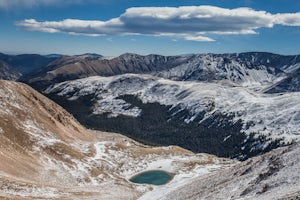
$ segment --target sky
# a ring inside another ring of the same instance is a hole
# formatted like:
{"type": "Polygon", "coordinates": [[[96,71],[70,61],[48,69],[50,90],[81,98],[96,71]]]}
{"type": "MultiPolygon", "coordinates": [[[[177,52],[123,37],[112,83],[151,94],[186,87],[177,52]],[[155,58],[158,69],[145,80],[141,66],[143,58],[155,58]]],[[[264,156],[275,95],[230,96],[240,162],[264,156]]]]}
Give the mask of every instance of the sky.
{"type": "Polygon", "coordinates": [[[260,51],[291,55],[300,54],[300,0],[0,0],[0,52],[12,54],[30,53],[47,54],[55,53],[60,54],[76,55],[86,53],[95,53],[107,56],[115,56],[126,53],[173,55],[195,53],[236,53],[252,51],[260,51]]]}

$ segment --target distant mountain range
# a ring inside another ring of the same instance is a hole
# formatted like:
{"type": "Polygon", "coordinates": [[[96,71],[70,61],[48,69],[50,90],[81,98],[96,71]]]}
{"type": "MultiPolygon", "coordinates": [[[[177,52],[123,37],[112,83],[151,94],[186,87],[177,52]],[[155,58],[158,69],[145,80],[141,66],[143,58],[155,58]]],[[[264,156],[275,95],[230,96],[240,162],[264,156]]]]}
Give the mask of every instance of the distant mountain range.
{"type": "Polygon", "coordinates": [[[33,76],[26,79],[32,84],[41,84],[59,82],[98,75],[101,76],[110,76],[128,73],[145,74],[152,74],[173,80],[190,81],[194,80],[201,81],[229,80],[235,83],[244,84],[262,84],[274,81],[279,78],[287,80],[287,85],[290,83],[289,79],[293,74],[294,70],[298,69],[300,60],[300,56],[284,56],[268,53],[263,53],[251,52],[253,53],[229,54],[203,54],[175,56],[167,56],[153,55],[143,56],[135,54],[124,54],[118,57],[108,58],[100,56],[95,56],[90,54],[77,56],[68,56],[62,57],[49,64],[45,69],[41,70],[33,76]]]}
{"type": "Polygon", "coordinates": [[[86,54],[74,56],[43,56],[35,55],[9,56],[2,54],[1,61],[6,63],[2,71],[2,77],[8,77],[27,83],[61,105],[75,116],[81,123],[90,128],[122,133],[146,144],[157,145],[178,145],[193,151],[211,153],[219,156],[232,157],[243,160],[281,146],[295,142],[299,140],[300,126],[300,93],[300,55],[287,56],[261,52],[249,52],[236,54],[194,54],[174,56],[124,54],[117,57],[106,57],[96,54],[86,54]],[[19,65],[15,64],[20,58],[24,59],[25,64],[19,65]]]}
{"type": "MultiPolygon", "coordinates": [[[[45,55],[31,54],[9,55],[1,53],[0,54],[0,75],[1,79],[10,80],[18,80],[22,75],[24,80],[24,76],[35,74],[47,67],[47,65],[51,63],[51,62],[66,56],[59,54],[51,54],[45,55]]],[[[84,54],[80,55],[74,56],[79,58],[90,57],[101,57],[101,55],[95,54],[84,54]]]]}
{"type": "Polygon", "coordinates": [[[233,82],[246,84],[250,82],[269,82],[279,77],[283,79],[281,85],[287,86],[291,82],[296,83],[298,79],[300,56],[284,56],[270,53],[248,52],[250,53],[230,54],[193,54],[177,56],[167,56],[153,55],[143,56],[135,54],[124,54],[118,57],[106,57],[96,54],[85,54],[73,56],[66,56],[58,54],[41,55],[33,54],[12,55],[0,54],[0,66],[1,71],[0,76],[3,79],[19,79],[35,83],[39,82],[43,83],[47,82],[51,83],[97,75],[102,76],[110,76],[128,73],[149,73],[169,79],[186,81],[188,80],[209,81],[227,79],[233,82]],[[253,72],[265,73],[265,75],[260,74],[250,74],[253,72]],[[256,80],[260,78],[264,80],[256,80]]]}
{"type": "Polygon", "coordinates": [[[145,74],[152,74],[156,76],[167,78],[172,80],[189,81],[195,80],[200,81],[229,80],[234,83],[251,85],[260,84],[267,84],[276,82],[278,86],[274,84],[269,87],[275,87],[268,92],[270,93],[286,91],[286,89],[296,91],[300,87],[295,87],[299,82],[299,70],[300,56],[284,56],[270,53],[250,52],[249,53],[231,54],[193,54],[177,56],[167,56],[153,55],[143,56],[135,54],[124,54],[118,57],[106,57],[96,54],[85,54],[73,56],[65,56],[58,54],[52,54],[44,56],[33,54],[27,54],[12,56],[10,55],[0,54],[0,76],[2,79],[15,80],[19,79],[26,82],[30,82],[31,85],[49,85],[54,83],[97,75],[102,76],[110,76],[128,73],[145,74]]]}
{"type": "MultiPolygon", "coordinates": [[[[49,63],[54,60],[58,58],[56,57],[49,57],[36,54],[30,54],[12,55],[8,55],[0,53],[0,62],[8,68],[8,72],[10,70],[16,72],[17,72],[18,76],[3,78],[6,79],[11,80],[15,80],[19,78],[23,75],[28,75],[26,74],[34,73],[35,71],[40,69],[44,67],[49,63]]],[[[3,76],[0,74],[1,77],[5,77],[3,76]]]]}

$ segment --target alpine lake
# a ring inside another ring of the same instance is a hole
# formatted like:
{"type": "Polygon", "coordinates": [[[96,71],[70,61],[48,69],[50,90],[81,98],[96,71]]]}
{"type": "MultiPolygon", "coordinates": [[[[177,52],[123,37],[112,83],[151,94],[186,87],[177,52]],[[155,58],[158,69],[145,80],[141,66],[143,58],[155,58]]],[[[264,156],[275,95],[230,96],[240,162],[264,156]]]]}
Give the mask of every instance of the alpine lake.
{"type": "Polygon", "coordinates": [[[138,174],[134,176],[130,179],[131,182],[139,184],[145,184],[158,185],[162,185],[166,184],[170,181],[171,181],[174,176],[174,175],[165,171],[159,170],[152,170],[150,171],[146,171],[138,174]]]}

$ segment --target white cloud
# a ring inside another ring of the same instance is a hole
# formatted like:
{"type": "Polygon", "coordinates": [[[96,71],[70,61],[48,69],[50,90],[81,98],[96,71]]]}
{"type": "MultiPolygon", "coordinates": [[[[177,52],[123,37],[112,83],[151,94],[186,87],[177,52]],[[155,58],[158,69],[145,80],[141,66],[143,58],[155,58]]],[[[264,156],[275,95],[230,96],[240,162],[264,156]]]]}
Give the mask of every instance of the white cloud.
{"type": "Polygon", "coordinates": [[[181,7],[149,7],[129,8],[121,16],[106,21],[66,19],[61,21],[48,21],[40,22],[33,19],[29,19],[18,22],[17,25],[27,30],[35,31],[50,32],[50,33],[59,32],[88,35],[138,35],[161,36],[166,36],[188,40],[209,42],[214,40],[211,35],[218,34],[257,34],[257,29],[265,27],[271,29],[274,25],[295,26],[300,26],[300,13],[294,13],[272,14],[265,11],[258,11],[248,8],[227,9],[213,6],[185,6],[181,7]]]}
{"type": "Polygon", "coordinates": [[[275,23],[288,26],[300,26],[300,12],[298,13],[289,13],[279,14],[275,15],[275,23]]]}
{"type": "Polygon", "coordinates": [[[187,36],[182,37],[187,40],[194,41],[206,42],[210,42],[215,41],[214,39],[207,37],[198,35],[198,36],[187,35],[187,36]]]}

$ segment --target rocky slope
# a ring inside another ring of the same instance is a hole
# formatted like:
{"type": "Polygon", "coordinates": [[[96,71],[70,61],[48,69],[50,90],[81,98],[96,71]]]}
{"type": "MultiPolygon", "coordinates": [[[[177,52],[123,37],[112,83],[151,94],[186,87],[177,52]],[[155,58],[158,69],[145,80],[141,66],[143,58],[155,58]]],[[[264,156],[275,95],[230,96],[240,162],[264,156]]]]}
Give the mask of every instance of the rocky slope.
{"type": "Polygon", "coordinates": [[[242,53],[240,54],[203,54],[195,55],[188,60],[188,62],[170,69],[156,73],[158,76],[174,80],[185,81],[208,81],[210,82],[216,80],[227,80],[238,85],[250,87],[262,87],[271,85],[286,77],[285,71],[291,68],[300,61],[296,56],[283,56],[267,53],[242,53]]]}
{"type": "Polygon", "coordinates": [[[145,194],[141,199],[181,200],[212,199],[246,199],[269,200],[267,199],[293,200],[300,199],[300,173],[300,145],[299,143],[292,146],[278,149],[264,155],[250,159],[242,163],[240,163],[229,169],[196,178],[184,186],[165,191],[161,190],[159,194],[155,191],[145,194]]]}
{"type": "Polygon", "coordinates": [[[298,69],[294,71],[286,77],[286,78],[274,85],[265,92],[267,93],[279,93],[286,92],[284,93],[291,92],[300,92],[300,68],[298,68],[298,69]]]}
{"type": "Polygon", "coordinates": [[[0,79],[7,80],[17,80],[21,75],[20,73],[13,69],[8,66],[8,64],[0,60],[0,79]]]}
{"type": "Polygon", "coordinates": [[[167,186],[172,187],[184,185],[190,178],[228,168],[237,162],[219,158],[206,154],[200,154],[196,155],[186,150],[174,146],[164,147],[148,147],[123,136],[114,133],[96,132],[87,130],[82,126],[66,111],[45,97],[24,84],[0,80],[0,198],[9,199],[135,199],[151,190],[158,191],[160,187],[134,184],[128,181],[130,177],[144,170],[161,169],[176,174],[173,180],[167,186]]]}
{"type": "Polygon", "coordinates": [[[153,55],[143,56],[135,54],[131,54],[127,53],[119,56],[119,57],[86,56],[66,56],[51,63],[44,70],[33,76],[27,80],[30,84],[36,87],[40,87],[44,85],[48,85],[55,82],[59,82],[67,80],[71,80],[86,77],[97,75],[106,76],[110,76],[119,74],[130,73],[148,73],[170,68],[178,65],[185,62],[190,56],[167,56],[153,55]]]}

